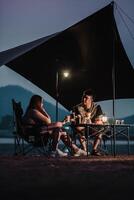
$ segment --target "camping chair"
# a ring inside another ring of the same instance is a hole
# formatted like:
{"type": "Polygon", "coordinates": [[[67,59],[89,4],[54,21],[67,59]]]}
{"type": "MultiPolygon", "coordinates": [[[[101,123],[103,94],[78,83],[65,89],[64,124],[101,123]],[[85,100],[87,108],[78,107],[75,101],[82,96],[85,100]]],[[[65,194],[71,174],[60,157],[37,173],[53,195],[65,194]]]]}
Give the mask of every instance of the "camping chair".
{"type": "Polygon", "coordinates": [[[48,137],[45,136],[48,134],[43,135],[35,134],[35,132],[34,131],[29,134],[30,133],[26,133],[22,122],[23,108],[22,110],[21,102],[18,102],[18,103],[13,99],[12,99],[13,117],[14,128],[13,132],[14,138],[14,151],[15,155],[25,155],[31,152],[35,152],[37,153],[46,155],[48,153],[50,142],[48,137]]]}

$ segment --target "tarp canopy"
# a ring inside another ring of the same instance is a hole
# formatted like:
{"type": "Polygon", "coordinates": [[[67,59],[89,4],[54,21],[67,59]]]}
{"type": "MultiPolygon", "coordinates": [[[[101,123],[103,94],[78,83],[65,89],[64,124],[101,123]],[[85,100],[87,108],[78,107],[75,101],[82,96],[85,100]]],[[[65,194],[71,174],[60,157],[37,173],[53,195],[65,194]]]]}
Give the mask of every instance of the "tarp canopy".
{"type": "Polygon", "coordinates": [[[0,54],[1,65],[5,64],[38,86],[56,99],[56,72],[59,71],[59,102],[64,106],[69,109],[76,104],[80,102],[82,93],[85,89],[91,88],[94,90],[96,101],[107,100],[112,99],[114,95],[113,92],[113,86],[115,90],[115,98],[134,98],[134,93],[133,89],[134,83],[134,70],[128,58],[121,42],[114,18],[113,11],[113,2],[107,6],[76,24],[61,32],[32,42],[6,51],[0,54]],[[70,78],[66,80],[61,77],[61,73],[63,69],[68,69],[71,74],[70,78]]]}

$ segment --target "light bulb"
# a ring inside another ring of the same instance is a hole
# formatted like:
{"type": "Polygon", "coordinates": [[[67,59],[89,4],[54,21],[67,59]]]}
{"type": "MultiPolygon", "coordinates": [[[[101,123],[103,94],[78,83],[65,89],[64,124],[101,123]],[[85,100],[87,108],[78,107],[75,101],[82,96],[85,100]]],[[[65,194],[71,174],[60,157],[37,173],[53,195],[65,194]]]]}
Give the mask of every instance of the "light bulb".
{"type": "Polygon", "coordinates": [[[64,73],[63,71],[63,74],[65,78],[69,77],[69,72],[65,71],[64,73]]]}

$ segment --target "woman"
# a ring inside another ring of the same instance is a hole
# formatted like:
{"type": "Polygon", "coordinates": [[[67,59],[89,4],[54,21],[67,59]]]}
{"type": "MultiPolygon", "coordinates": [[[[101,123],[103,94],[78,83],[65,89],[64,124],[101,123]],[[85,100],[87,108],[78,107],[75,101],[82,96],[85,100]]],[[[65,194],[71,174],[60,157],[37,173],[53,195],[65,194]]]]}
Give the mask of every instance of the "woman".
{"type": "Polygon", "coordinates": [[[52,139],[51,156],[54,157],[58,155],[59,156],[68,156],[66,155],[68,154],[64,153],[58,149],[58,143],[60,139],[64,142],[65,145],[71,149],[72,155],[76,156],[85,155],[86,155],[86,152],[80,149],[74,144],[72,143],[71,139],[67,133],[62,129],[64,122],[57,122],[53,123],[51,120],[51,118],[44,108],[43,107],[43,100],[41,96],[37,95],[33,95],[30,100],[28,107],[25,114],[24,113],[23,121],[26,132],[30,133],[34,128],[34,131],[38,134],[42,134],[47,137],[49,135],[52,139]]]}

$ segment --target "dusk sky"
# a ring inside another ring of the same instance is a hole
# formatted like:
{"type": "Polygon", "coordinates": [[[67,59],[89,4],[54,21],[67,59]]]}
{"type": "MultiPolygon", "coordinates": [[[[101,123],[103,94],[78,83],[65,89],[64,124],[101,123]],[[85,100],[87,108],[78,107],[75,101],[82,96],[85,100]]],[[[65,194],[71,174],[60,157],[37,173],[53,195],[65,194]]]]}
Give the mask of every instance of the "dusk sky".
{"type": "MultiPolygon", "coordinates": [[[[2,51],[34,40],[38,38],[43,37],[56,32],[61,31],[70,26],[74,24],[98,10],[102,8],[111,2],[110,0],[49,0],[22,0],[24,1],[18,0],[0,0],[0,51],[2,51]]],[[[134,50],[134,0],[116,0],[117,6],[115,10],[115,16],[119,31],[121,35],[122,41],[133,66],[134,66],[134,53],[133,55],[134,50]],[[125,13],[121,12],[121,8],[125,12],[125,13]],[[128,32],[128,28],[132,32],[130,33],[128,32]],[[124,21],[128,26],[127,28],[124,23],[124,21]],[[129,35],[132,33],[133,35],[129,35]],[[128,17],[125,16],[128,15],[128,17]]]]}
{"type": "MultiPolygon", "coordinates": [[[[70,26],[74,24],[98,10],[102,8],[111,2],[110,0],[48,0],[0,0],[0,52],[25,43],[29,42],[56,32],[61,31],[70,26]]],[[[124,47],[132,65],[134,68],[134,4],[134,0],[116,0],[117,4],[117,8],[115,10],[115,17],[117,25],[124,47]]],[[[121,116],[134,114],[134,99],[126,100],[116,104],[120,107],[118,115],[121,116]]],[[[109,107],[109,103],[105,104],[106,112],[109,112],[108,105],[109,107]]],[[[7,84],[10,84],[10,75],[9,75],[7,84]]],[[[0,80],[0,88],[2,85],[2,80],[0,80]]]]}

